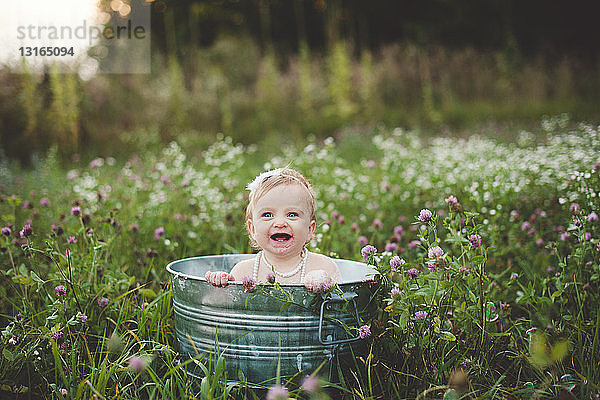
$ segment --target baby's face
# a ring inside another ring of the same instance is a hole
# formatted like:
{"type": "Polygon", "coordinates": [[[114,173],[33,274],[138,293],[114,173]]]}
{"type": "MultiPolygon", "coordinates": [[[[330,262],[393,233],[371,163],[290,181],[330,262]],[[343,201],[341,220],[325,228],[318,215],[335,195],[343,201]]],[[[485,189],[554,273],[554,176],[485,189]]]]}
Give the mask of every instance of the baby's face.
{"type": "Polygon", "coordinates": [[[257,200],[252,210],[251,218],[247,222],[249,232],[261,248],[267,253],[279,258],[295,257],[300,254],[305,244],[315,230],[316,222],[312,217],[309,205],[309,195],[306,189],[297,184],[289,184],[287,185],[280,185],[270,190],[257,200]]]}

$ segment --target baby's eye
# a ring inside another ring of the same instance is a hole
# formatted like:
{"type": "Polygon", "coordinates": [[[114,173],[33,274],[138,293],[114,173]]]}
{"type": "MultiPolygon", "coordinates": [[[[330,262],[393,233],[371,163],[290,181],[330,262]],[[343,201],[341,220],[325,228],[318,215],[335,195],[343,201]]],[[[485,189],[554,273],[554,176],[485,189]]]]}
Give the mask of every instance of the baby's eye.
{"type": "Polygon", "coordinates": [[[296,212],[289,212],[288,215],[288,217],[298,217],[298,213],[296,212]]]}
{"type": "Polygon", "coordinates": [[[266,218],[270,218],[272,217],[272,213],[270,212],[264,212],[262,215],[262,217],[266,218]]]}

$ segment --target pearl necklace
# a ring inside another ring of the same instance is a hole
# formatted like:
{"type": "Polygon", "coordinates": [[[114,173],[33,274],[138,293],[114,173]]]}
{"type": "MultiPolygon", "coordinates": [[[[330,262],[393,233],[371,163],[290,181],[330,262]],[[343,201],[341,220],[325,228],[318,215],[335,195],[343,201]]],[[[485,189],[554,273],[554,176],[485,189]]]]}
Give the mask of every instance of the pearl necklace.
{"type": "Polygon", "coordinates": [[[258,273],[259,265],[261,258],[268,267],[277,275],[283,278],[288,278],[298,273],[301,270],[300,283],[304,283],[306,262],[308,255],[308,251],[305,247],[302,252],[302,256],[301,260],[297,266],[291,271],[287,272],[281,272],[275,269],[274,266],[269,263],[264,255],[264,251],[260,251],[256,256],[254,261],[253,272],[253,277],[255,281],[258,279],[258,273]]]}

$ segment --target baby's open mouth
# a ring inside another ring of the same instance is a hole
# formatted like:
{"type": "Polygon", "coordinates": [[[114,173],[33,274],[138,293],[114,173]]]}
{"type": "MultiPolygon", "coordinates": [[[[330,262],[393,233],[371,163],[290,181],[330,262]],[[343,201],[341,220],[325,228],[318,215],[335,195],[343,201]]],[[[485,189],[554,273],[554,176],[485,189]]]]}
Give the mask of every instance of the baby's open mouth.
{"type": "Polygon", "coordinates": [[[272,235],[269,237],[273,240],[283,242],[288,240],[291,239],[292,236],[290,234],[284,233],[277,233],[272,235]]]}

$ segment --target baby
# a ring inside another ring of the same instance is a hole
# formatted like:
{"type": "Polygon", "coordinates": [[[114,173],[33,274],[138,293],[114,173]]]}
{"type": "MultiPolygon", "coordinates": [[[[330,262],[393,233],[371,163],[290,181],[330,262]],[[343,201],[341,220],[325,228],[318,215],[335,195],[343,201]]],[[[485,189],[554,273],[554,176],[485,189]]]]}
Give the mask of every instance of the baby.
{"type": "Polygon", "coordinates": [[[308,251],[306,247],[316,227],[315,208],[315,200],[312,187],[305,177],[291,168],[281,168],[260,174],[246,189],[250,191],[249,202],[246,211],[246,227],[252,247],[262,249],[255,257],[237,263],[230,272],[218,271],[208,271],[204,277],[208,282],[216,286],[226,286],[229,281],[240,281],[245,277],[251,277],[257,282],[265,282],[274,278],[279,284],[302,283],[310,290],[317,292],[331,287],[333,283],[340,281],[340,273],[338,267],[329,257],[308,251]]]}

